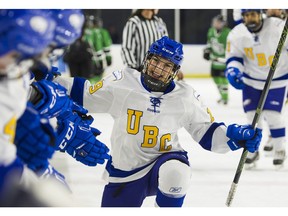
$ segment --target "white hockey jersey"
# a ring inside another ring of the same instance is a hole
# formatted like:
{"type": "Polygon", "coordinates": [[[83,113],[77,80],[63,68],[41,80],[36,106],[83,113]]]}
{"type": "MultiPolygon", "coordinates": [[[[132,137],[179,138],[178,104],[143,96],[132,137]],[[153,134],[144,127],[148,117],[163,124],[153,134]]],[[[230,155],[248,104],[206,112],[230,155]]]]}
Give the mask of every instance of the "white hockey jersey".
{"type": "Polygon", "coordinates": [[[208,150],[220,153],[224,153],[230,150],[227,144],[226,127],[223,123],[214,123],[213,118],[210,111],[201,101],[200,97],[197,93],[191,86],[184,82],[175,82],[175,87],[169,92],[165,94],[161,93],[149,92],[143,85],[141,79],[141,73],[132,69],[127,68],[122,71],[116,71],[96,84],[92,85],[87,80],[81,87],[77,82],[77,78],[66,78],[58,77],[54,80],[68,89],[68,93],[74,99],[78,100],[83,97],[83,106],[88,109],[90,113],[110,113],[114,120],[114,124],[111,139],[111,147],[112,163],[115,168],[126,171],[130,171],[148,164],[155,160],[158,156],[164,153],[176,151],[184,151],[179,142],[177,131],[183,127],[189,132],[194,140],[202,145],[202,147],[208,150]],[[73,86],[77,86],[78,99],[73,95],[73,86]]]}
{"type": "MultiPolygon", "coordinates": [[[[241,72],[244,72],[244,83],[257,89],[263,89],[273,59],[284,25],[284,21],[277,18],[267,18],[263,20],[263,28],[257,33],[253,33],[249,32],[246,26],[242,23],[234,27],[228,35],[226,53],[227,67],[235,67],[239,68],[241,72]]],[[[270,88],[277,88],[287,85],[288,73],[288,41],[287,38],[283,47],[270,88]]]]}
{"type": "MultiPolygon", "coordinates": [[[[16,156],[16,148],[13,143],[15,134],[16,126],[16,122],[18,118],[22,115],[25,109],[27,101],[27,97],[29,88],[29,81],[31,75],[27,74],[22,77],[18,79],[4,79],[0,81],[0,92],[1,96],[0,103],[1,110],[0,115],[0,127],[1,131],[0,136],[0,164],[5,166],[15,160],[16,156]]],[[[8,73],[20,74],[22,73],[18,71],[23,69],[15,65],[8,73]]]]}

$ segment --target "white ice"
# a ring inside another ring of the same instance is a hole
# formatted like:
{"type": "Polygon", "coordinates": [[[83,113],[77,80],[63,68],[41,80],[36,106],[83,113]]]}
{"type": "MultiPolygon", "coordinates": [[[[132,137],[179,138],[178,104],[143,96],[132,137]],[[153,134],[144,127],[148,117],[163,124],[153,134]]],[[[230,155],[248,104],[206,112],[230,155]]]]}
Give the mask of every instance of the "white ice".
{"type": "MultiPolygon", "coordinates": [[[[185,130],[179,130],[179,136],[183,146],[189,153],[192,171],[192,175],[191,186],[185,199],[183,207],[222,207],[226,208],[225,203],[241,156],[242,150],[222,154],[212,153],[205,150],[195,143],[185,130]]],[[[287,162],[282,169],[276,170],[272,163],[272,157],[264,157],[263,145],[267,140],[267,129],[263,129],[263,141],[260,147],[260,159],[255,169],[251,170],[243,169],[234,198],[230,207],[284,207],[288,207],[288,166],[287,162]]],[[[104,170],[104,165],[98,165],[95,167],[87,167],[76,161],[67,154],[57,153],[52,161],[56,168],[64,174],[73,192],[73,196],[76,202],[78,207],[100,207],[103,188],[106,183],[102,179],[102,174],[104,170]]],[[[199,79],[185,79],[190,84],[200,93],[210,108],[217,122],[246,124],[247,123],[252,123],[247,121],[241,105],[241,91],[237,90],[230,86],[229,89],[229,102],[227,106],[216,104],[219,97],[216,87],[211,78],[199,79]]],[[[110,147],[109,138],[113,122],[112,118],[106,114],[93,114],[94,120],[93,125],[103,132],[98,138],[110,147]]],[[[147,197],[143,204],[143,207],[153,207],[155,197],[147,197]]],[[[248,212],[242,213],[250,215],[251,211],[249,208],[248,212]]],[[[213,214],[213,211],[209,213],[213,214]]]]}

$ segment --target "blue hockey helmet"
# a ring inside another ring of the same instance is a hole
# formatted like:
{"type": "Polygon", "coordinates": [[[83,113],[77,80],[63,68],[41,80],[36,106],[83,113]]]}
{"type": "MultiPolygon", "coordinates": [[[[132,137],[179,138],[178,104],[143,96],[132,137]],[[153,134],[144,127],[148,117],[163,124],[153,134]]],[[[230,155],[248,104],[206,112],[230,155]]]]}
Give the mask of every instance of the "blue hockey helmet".
{"type": "Polygon", "coordinates": [[[51,16],[55,19],[56,23],[56,25],[54,37],[52,44],[55,48],[61,48],[66,46],[72,43],[78,38],[80,37],[82,33],[82,29],[84,22],[85,18],[84,15],[81,10],[77,9],[67,9],[63,10],[53,9],[55,10],[50,10],[50,12],[51,16]]]}
{"type": "Polygon", "coordinates": [[[4,10],[0,10],[0,56],[2,56],[13,50],[19,53],[22,59],[29,58],[38,54],[42,52],[51,42],[53,38],[54,34],[55,25],[55,21],[50,17],[42,10],[38,10],[18,9],[14,10],[10,9],[6,10],[2,9],[4,10]]]}
{"type": "Polygon", "coordinates": [[[171,39],[166,36],[163,36],[162,38],[153,43],[150,47],[148,51],[148,53],[154,54],[162,57],[172,62],[176,65],[180,67],[181,63],[183,59],[183,45],[171,39]]]}
{"type": "Polygon", "coordinates": [[[241,13],[242,15],[247,12],[255,11],[259,13],[262,13],[262,9],[241,9],[241,13]]]}
{"type": "Polygon", "coordinates": [[[180,68],[183,58],[183,46],[182,44],[171,39],[164,35],[163,37],[151,44],[150,48],[146,54],[140,69],[142,73],[142,79],[147,87],[152,91],[164,92],[168,86],[173,80],[177,74],[180,68]]]}

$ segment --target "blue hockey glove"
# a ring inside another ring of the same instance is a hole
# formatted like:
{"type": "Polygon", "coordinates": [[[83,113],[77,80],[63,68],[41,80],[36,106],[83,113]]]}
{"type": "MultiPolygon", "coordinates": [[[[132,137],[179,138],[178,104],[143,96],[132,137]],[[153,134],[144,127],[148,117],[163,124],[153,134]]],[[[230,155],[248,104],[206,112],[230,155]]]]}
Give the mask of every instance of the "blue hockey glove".
{"type": "Polygon", "coordinates": [[[91,166],[95,166],[98,164],[104,164],[105,160],[110,158],[110,155],[108,154],[109,150],[107,146],[95,138],[101,133],[97,128],[90,127],[91,119],[87,120],[83,119],[76,113],[72,112],[64,118],[57,118],[58,120],[57,122],[58,126],[57,135],[58,133],[57,142],[58,150],[66,152],[78,161],[86,165],[91,166]]]}
{"type": "Polygon", "coordinates": [[[242,89],[244,88],[243,75],[238,68],[234,67],[230,67],[225,70],[225,74],[229,82],[234,88],[238,89],[242,89]]]}
{"type": "Polygon", "coordinates": [[[34,65],[30,68],[31,72],[34,74],[35,78],[35,80],[39,81],[45,79],[43,80],[47,80],[52,81],[55,77],[60,76],[61,76],[61,73],[59,72],[57,67],[52,66],[50,70],[47,66],[47,65],[42,62],[43,61],[37,60],[39,61],[34,61],[34,65]]]}
{"type": "Polygon", "coordinates": [[[255,131],[251,126],[252,125],[242,125],[232,124],[227,127],[227,129],[226,136],[231,139],[227,142],[227,143],[232,151],[236,150],[242,147],[247,149],[248,151],[253,153],[258,150],[262,137],[262,130],[258,128],[257,127],[255,131]]]}
{"type": "Polygon", "coordinates": [[[50,118],[58,116],[62,112],[66,111],[66,110],[71,108],[73,104],[73,102],[67,94],[67,89],[60,85],[60,84],[45,80],[40,80],[42,81],[34,82],[30,85],[34,88],[33,89],[29,100],[32,102],[35,108],[43,117],[50,118]]]}
{"type": "Polygon", "coordinates": [[[33,108],[31,103],[28,102],[26,109],[22,116],[18,119],[16,128],[15,143],[17,147],[17,156],[31,169],[35,171],[40,167],[47,167],[48,161],[52,156],[55,150],[55,146],[56,134],[53,128],[49,123],[48,119],[41,118],[38,112],[33,108]]]}
{"type": "MultiPolygon", "coordinates": [[[[87,115],[88,111],[88,110],[84,108],[85,107],[79,105],[75,102],[73,102],[72,108],[65,111],[61,113],[61,114],[57,116],[57,120],[59,121],[63,121],[66,119],[68,119],[73,122],[80,121],[84,124],[90,125],[93,123],[94,119],[91,115],[87,115]]],[[[100,135],[101,132],[99,130],[99,134],[96,135],[100,135]]]]}

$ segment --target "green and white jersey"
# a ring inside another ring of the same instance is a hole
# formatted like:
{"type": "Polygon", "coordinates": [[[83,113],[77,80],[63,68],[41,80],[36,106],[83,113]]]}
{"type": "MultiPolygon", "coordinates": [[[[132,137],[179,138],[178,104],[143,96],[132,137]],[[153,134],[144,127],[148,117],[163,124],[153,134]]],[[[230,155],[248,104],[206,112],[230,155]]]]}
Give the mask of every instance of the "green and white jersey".
{"type": "Polygon", "coordinates": [[[226,27],[225,26],[221,32],[217,32],[216,29],[211,27],[208,31],[207,38],[207,45],[210,49],[211,51],[210,58],[212,61],[212,69],[220,70],[224,70],[226,66],[224,62],[221,62],[215,61],[212,59],[220,58],[225,59],[225,54],[227,37],[230,31],[230,29],[226,27]]]}
{"type": "Polygon", "coordinates": [[[93,53],[93,59],[96,64],[97,64],[97,62],[105,60],[105,58],[111,58],[111,55],[110,48],[112,44],[112,40],[109,33],[106,29],[102,28],[86,28],[84,34],[84,40],[87,41],[92,49],[93,53]]]}

